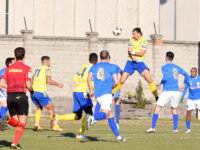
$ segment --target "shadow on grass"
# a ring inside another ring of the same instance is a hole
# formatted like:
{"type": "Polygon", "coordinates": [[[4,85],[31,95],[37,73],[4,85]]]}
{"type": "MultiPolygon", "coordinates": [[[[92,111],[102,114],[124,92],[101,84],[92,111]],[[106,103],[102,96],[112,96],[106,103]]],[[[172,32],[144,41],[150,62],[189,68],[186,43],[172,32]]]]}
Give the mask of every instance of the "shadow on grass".
{"type": "Polygon", "coordinates": [[[0,140],[0,148],[6,147],[10,147],[11,144],[12,143],[5,140],[0,140]]]}
{"type": "Polygon", "coordinates": [[[53,131],[50,129],[44,129],[41,131],[36,131],[36,129],[34,128],[26,128],[26,130],[30,130],[38,132],[47,131],[53,131]]]}
{"type": "MultiPolygon", "coordinates": [[[[95,137],[87,136],[88,140],[83,140],[85,139],[81,140],[80,138],[80,142],[83,143],[92,141],[93,142],[114,142],[112,141],[105,140],[99,139],[97,138],[99,137],[95,137]]],[[[59,137],[65,137],[76,138],[76,134],[70,132],[68,133],[63,133],[57,136],[47,136],[48,138],[59,137]]]]}

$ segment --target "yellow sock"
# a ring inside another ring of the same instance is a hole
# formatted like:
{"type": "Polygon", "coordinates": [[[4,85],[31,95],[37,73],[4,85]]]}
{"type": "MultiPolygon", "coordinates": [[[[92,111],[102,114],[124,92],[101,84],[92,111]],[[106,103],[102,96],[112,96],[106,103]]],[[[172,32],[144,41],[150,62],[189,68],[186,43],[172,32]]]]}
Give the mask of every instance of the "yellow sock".
{"type": "Polygon", "coordinates": [[[121,89],[123,84],[119,83],[113,90],[112,93],[114,94],[119,90],[121,89]]]}
{"type": "Polygon", "coordinates": [[[36,110],[35,115],[35,124],[37,127],[40,123],[40,120],[42,112],[41,110],[36,110]]]}
{"type": "Polygon", "coordinates": [[[75,113],[70,113],[72,114],[61,115],[57,115],[56,119],[59,120],[69,120],[67,121],[73,120],[77,120],[78,117],[77,116],[75,113]]]}
{"type": "Polygon", "coordinates": [[[149,86],[151,91],[155,98],[156,97],[157,99],[158,95],[156,85],[152,82],[148,84],[150,85],[149,86]]]}
{"type": "Polygon", "coordinates": [[[86,126],[87,114],[85,114],[84,118],[82,118],[81,128],[79,130],[79,135],[80,135],[84,134],[86,126]]]}

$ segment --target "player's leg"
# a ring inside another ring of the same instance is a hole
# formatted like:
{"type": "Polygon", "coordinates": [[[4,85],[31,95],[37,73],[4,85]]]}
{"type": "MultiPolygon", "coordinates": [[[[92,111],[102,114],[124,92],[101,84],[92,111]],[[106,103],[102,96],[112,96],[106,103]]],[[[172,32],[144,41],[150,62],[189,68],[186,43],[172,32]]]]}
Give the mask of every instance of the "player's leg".
{"type": "Polygon", "coordinates": [[[87,123],[88,118],[87,117],[88,115],[91,116],[93,115],[92,106],[87,106],[89,107],[84,108],[85,114],[83,118],[82,117],[81,128],[79,130],[79,134],[75,137],[78,139],[86,139],[88,138],[84,136],[84,134],[87,127],[88,129],[87,125],[86,127],[87,123]]]}
{"type": "MultiPolygon", "coordinates": [[[[192,110],[195,110],[195,101],[190,100],[188,99],[186,108],[187,112],[186,121],[186,126],[187,128],[186,133],[192,132],[191,131],[190,126],[191,122],[191,118],[192,110]]],[[[197,105],[198,107],[198,104],[197,105]]]]}
{"type": "Polygon", "coordinates": [[[178,133],[178,121],[179,117],[178,119],[178,113],[177,109],[179,101],[179,97],[180,93],[178,92],[169,92],[171,104],[171,108],[173,116],[174,126],[173,133],[178,133]]]}
{"type": "Polygon", "coordinates": [[[11,149],[21,149],[18,143],[22,136],[23,135],[26,124],[26,120],[27,120],[29,106],[28,102],[28,98],[25,94],[17,93],[12,95],[9,97],[8,95],[8,106],[9,112],[11,116],[11,118],[9,120],[9,124],[14,127],[16,128],[15,136],[13,141],[11,145],[11,149]]]}
{"type": "Polygon", "coordinates": [[[108,116],[108,121],[110,128],[116,137],[119,142],[125,142],[126,140],[121,137],[118,129],[114,119],[113,115],[111,111],[109,111],[108,116]]]}
{"type": "Polygon", "coordinates": [[[150,133],[154,133],[156,128],[157,121],[159,116],[159,113],[162,107],[167,103],[168,103],[169,100],[167,92],[162,92],[158,100],[154,109],[154,113],[152,119],[152,124],[151,128],[146,131],[146,132],[150,133]]]}
{"type": "Polygon", "coordinates": [[[190,126],[191,122],[191,118],[192,110],[187,110],[186,122],[186,126],[187,128],[186,133],[192,132],[191,131],[190,126]]]}
{"type": "Polygon", "coordinates": [[[120,111],[120,91],[121,93],[120,89],[115,95],[114,97],[115,105],[115,115],[117,127],[119,130],[119,125],[120,113],[121,109],[120,111]]]}
{"type": "Polygon", "coordinates": [[[1,122],[2,122],[8,110],[7,103],[6,99],[5,99],[1,101],[0,100],[1,107],[0,114],[1,118],[1,122]]]}
{"type": "Polygon", "coordinates": [[[37,109],[35,113],[35,127],[36,131],[42,131],[43,129],[40,125],[40,121],[43,107],[39,104],[37,104],[37,109]]]}
{"type": "Polygon", "coordinates": [[[124,69],[121,77],[120,80],[119,84],[113,89],[113,94],[114,94],[119,90],[120,90],[125,82],[128,78],[128,77],[134,73],[135,69],[135,63],[132,61],[127,61],[127,62],[124,69]]]}
{"type": "Polygon", "coordinates": [[[5,92],[0,89],[0,101],[1,107],[0,111],[1,121],[0,122],[4,121],[2,120],[7,120],[7,119],[7,116],[5,116],[7,112],[8,111],[7,102],[7,96],[6,92],[5,92]],[[6,117],[5,119],[4,117],[5,117],[6,117]]]}
{"type": "Polygon", "coordinates": [[[147,69],[145,69],[141,74],[143,78],[147,81],[151,91],[154,96],[157,102],[158,98],[158,95],[156,86],[152,80],[152,78],[150,74],[150,71],[147,69]]]}

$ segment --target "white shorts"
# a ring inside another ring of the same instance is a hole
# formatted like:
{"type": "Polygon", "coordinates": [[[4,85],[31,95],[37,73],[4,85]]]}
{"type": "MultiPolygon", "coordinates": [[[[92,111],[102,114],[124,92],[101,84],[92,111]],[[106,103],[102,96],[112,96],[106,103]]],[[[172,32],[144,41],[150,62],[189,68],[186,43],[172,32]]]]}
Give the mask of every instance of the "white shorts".
{"type": "Polygon", "coordinates": [[[0,90],[0,101],[7,100],[7,93],[1,89],[0,90]]]}
{"type": "Polygon", "coordinates": [[[169,102],[170,102],[172,108],[177,108],[179,101],[180,92],[178,91],[165,91],[163,92],[162,92],[157,102],[157,105],[162,106],[162,107],[169,102]]]}
{"type": "Polygon", "coordinates": [[[186,107],[186,110],[194,110],[197,109],[195,108],[200,109],[200,99],[198,100],[192,100],[188,99],[186,107]]]}
{"type": "Polygon", "coordinates": [[[101,109],[110,110],[112,109],[112,94],[106,94],[104,95],[103,95],[97,98],[97,101],[100,105],[101,109]]]}

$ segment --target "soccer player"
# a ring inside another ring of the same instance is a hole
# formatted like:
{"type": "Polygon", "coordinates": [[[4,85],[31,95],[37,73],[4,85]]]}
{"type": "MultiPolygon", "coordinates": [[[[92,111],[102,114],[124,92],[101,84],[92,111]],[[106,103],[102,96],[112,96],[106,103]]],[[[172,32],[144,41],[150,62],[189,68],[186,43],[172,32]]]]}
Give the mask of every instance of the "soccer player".
{"type": "Polygon", "coordinates": [[[189,89],[189,93],[187,103],[187,105],[186,110],[187,108],[186,125],[187,128],[186,133],[192,132],[191,131],[190,127],[191,119],[192,110],[196,110],[194,109],[196,108],[200,109],[200,76],[198,75],[197,74],[197,68],[193,67],[191,70],[191,76],[186,79],[185,78],[184,84],[185,82],[185,87],[183,92],[182,95],[180,102],[182,103],[184,98],[186,94],[188,89],[189,89]]]}
{"type": "MultiPolygon", "coordinates": [[[[114,97],[115,107],[115,116],[117,128],[119,129],[119,125],[120,113],[121,109],[120,111],[120,98],[121,90],[119,90],[115,93],[114,97]]],[[[118,65],[114,64],[112,64],[113,66],[116,70],[118,76],[121,75],[122,75],[122,71],[120,67],[118,65]]],[[[97,103],[95,107],[95,111],[94,114],[98,113],[100,110],[100,106],[98,102],[97,103]]],[[[109,63],[110,61],[110,55],[109,57],[109,63]]],[[[113,82],[114,84],[114,79],[113,82]]],[[[95,124],[95,121],[94,122],[95,124]]]]}
{"type": "Polygon", "coordinates": [[[112,105],[112,87],[115,87],[118,83],[117,73],[115,68],[114,68],[112,64],[109,63],[109,55],[108,51],[104,50],[100,53],[101,62],[96,64],[90,69],[88,77],[88,84],[90,92],[90,96],[92,97],[95,95],[95,97],[97,100],[100,106],[100,112],[96,113],[94,116],[90,117],[89,116],[88,122],[92,123],[95,120],[102,120],[108,118],[109,125],[112,131],[115,135],[116,136],[118,141],[120,142],[124,142],[125,140],[120,135],[115,122],[114,119],[113,115],[111,111],[112,105]],[[95,93],[94,92],[92,84],[92,80],[94,80],[94,83],[95,93]],[[113,81],[114,79],[114,83],[113,85],[113,81]]]}
{"type": "Polygon", "coordinates": [[[146,131],[149,133],[152,133],[156,131],[155,129],[158,117],[160,110],[163,106],[169,102],[170,102],[171,106],[172,114],[173,114],[174,126],[173,133],[178,133],[178,114],[177,109],[176,109],[178,105],[180,92],[179,91],[178,80],[179,74],[181,74],[187,78],[188,76],[188,74],[181,68],[173,63],[172,62],[174,58],[174,53],[172,52],[168,52],[166,53],[166,57],[165,59],[167,64],[162,67],[163,79],[162,78],[161,83],[158,84],[159,87],[162,83],[163,85],[163,91],[159,98],[155,107],[153,116],[152,121],[152,127],[146,131]]]}
{"type": "Polygon", "coordinates": [[[134,28],[132,32],[133,37],[129,40],[128,53],[129,54],[127,62],[123,71],[123,73],[120,79],[120,82],[114,90],[113,88],[113,94],[115,94],[118,90],[122,88],[122,86],[131,74],[132,75],[135,71],[135,70],[139,72],[142,77],[147,81],[151,90],[151,91],[156,99],[157,102],[158,97],[156,85],[153,82],[150,73],[149,68],[145,65],[144,60],[147,49],[148,44],[146,38],[142,37],[142,32],[140,28],[134,28]]]}
{"type": "MultiPolygon", "coordinates": [[[[0,88],[0,100],[1,108],[0,113],[1,119],[0,123],[1,122],[3,121],[6,122],[8,118],[8,116],[6,116],[7,110],[8,112],[7,101],[7,96],[6,89],[4,89],[0,88]]],[[[6,67],[4,67],[4,68],[0,70],[0,80],[3,75],[7,67],[8,67],[14,63],[15,59],[13,58],[7,58],[5,62],[6,67]]],[[[1,126],[1,129],[5,130],[4,129],[6,126],[1,126]]],[[[5,123],[1,124],[3,125],[5,123]]]]}
{"type": "Polygon", "coordinates": [[[48,56],[45,56],[41,57],[42,66],[41,66],[35,70],[34,76],[33,79],[33,89],[35,92],[35,94],[31,96],[31,98],[34,104],[36,105],[37,109],[35,113],[35,127],[36,131],[44,130],[40,127],[40,120],[43,107],[44,107],[48,110],[50,121],[51,119],[51,127],[53,131],[62,131],[62,130],[58,125],[57,121],[56,120],[56,116],[55,114],[53,105],[46,91],[47,89],[47,84],[54,85],[61,88],[63,87],[63,84],[55,82],[55,81],[51,79],[50,61],[50,57],[48,56]]]}
{"type": "Polygon", "coordinates": [[[89,56],[89,63],[86,64],[82,66],[80,71],[74,75],[73,79],[76,84],[76,87],[74,88],[73,95],[74,106],[73,107],[73,113],[68,114],[64,115],[56,115],[56,119],[59,120],[69,120],[67,121],[73,120],[77,120],[82,119],[82,123],[79,133],[76,137],[78,139],[86,139],[88,138],[84,136],[84,134],[86,127],[87,123],[87,119],[88,115],[92,116],[93,115],[93,111],[92,110],[93,104],[89,94],[88,84],[87,83],[88,73],[91,67],[97,63],[98,59],[98,57],[96,53],[91,53],[89,56]],[[83,110],[84,112],[85,110],[85,115],[83,118],[82,117],[83,110]]]}
{"type": "Polygon", "coordinates": [[[7,68],[0,82],[0,86],[7,89],[7,96],[8,94],[7,101],[8,109],[11,117],[8,122],[11,126],[16,127],[16,130],[14,139],[11,145],[11,149],[21,149],[21,148],[18,144],[18,143],[20,139],[23,134],[26,124],[28,113],[29,104],[28,103],[28,98],[26,95],[26,89],[28,89],[31,94],[34,94],[34,92],[31,85],[32,73],[31,68],[23,63],[23,61],[25,57],[25,49],[22,47],[18,47],[14,50],[16,61],[13,65],[12,65],[8,67],[7,68]]]}

